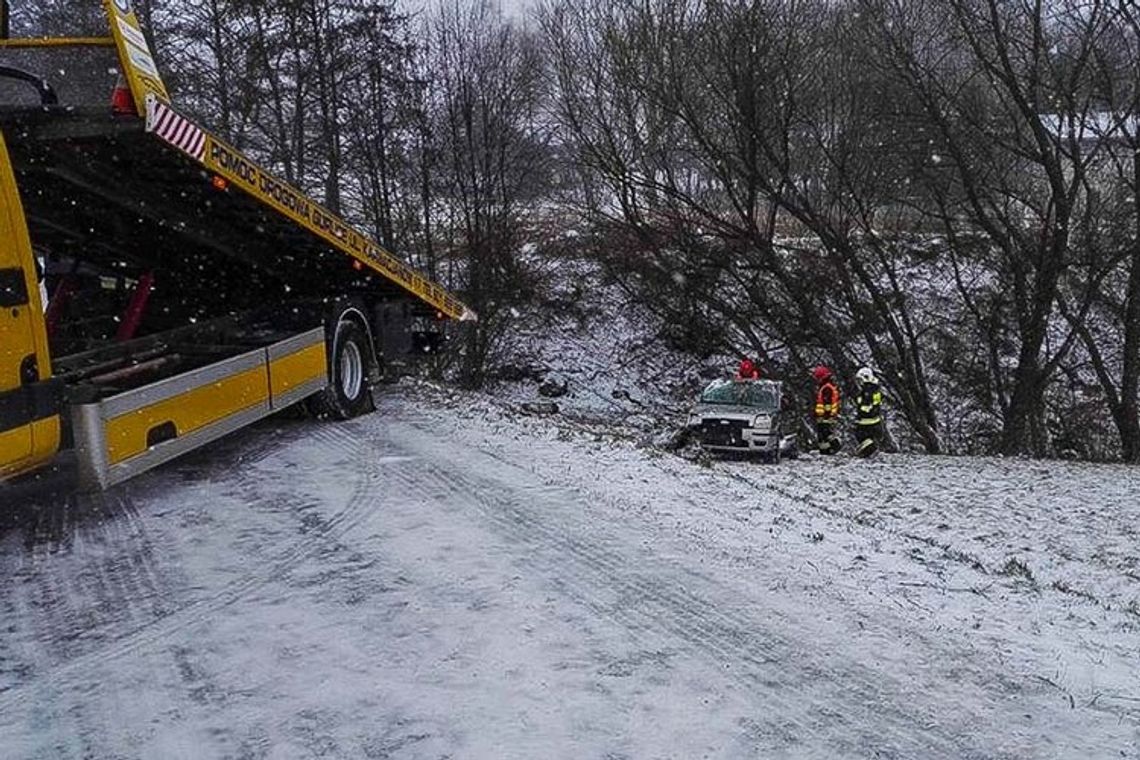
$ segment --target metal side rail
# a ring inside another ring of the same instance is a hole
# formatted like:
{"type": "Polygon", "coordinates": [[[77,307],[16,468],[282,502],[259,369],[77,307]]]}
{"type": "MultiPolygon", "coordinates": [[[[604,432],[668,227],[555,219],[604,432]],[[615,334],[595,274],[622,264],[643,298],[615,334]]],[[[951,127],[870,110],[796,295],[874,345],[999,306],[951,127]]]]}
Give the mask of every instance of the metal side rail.
{"type": "Polygon", "coordinates": [[[322,390],[328,383],[324,328],[316,328],[289,339],[93,403],[77,405],[71,411],[77,453],[79,486],[85,490],[103,490],[237,430],[322,390]]]}

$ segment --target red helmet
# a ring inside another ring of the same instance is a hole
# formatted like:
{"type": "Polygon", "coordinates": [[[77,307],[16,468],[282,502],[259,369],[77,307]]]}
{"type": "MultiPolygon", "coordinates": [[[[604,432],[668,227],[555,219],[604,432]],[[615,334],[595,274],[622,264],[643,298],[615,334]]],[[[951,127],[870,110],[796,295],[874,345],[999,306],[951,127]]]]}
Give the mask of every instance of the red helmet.
{"type": "Polygon", "coordinates": [[[819,365],[814,368],[812,372],[814,379],[818,382],[822,382],[832,376],[832,372],[831,369],[824,365],[819,365]]]}
{"type": "Polygon", "coordinates": [[[740,363],[739,367],[739,371],[741,374],[745,374],[753,372],[756,369],[751,359],[745,357],[740,363]]]}

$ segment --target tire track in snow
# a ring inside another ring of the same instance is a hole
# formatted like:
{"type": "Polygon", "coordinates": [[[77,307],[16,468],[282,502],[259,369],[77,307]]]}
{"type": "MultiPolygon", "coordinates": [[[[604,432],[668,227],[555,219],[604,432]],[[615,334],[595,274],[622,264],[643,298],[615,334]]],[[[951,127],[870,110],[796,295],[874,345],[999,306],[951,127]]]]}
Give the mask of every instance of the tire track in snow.
{"type": "MultiPolygon", "coordinates": [[[[150,495],[147,479],[129,482],[107,492],[91,494],[47,494],[35,496],[10,532],[22,534],[23,552],[0,558],[16,565],[7,575],[6,606],[13,611],[8,618],[19,622],[0,645],[0,660],[6,667],[0,674],[16,673],[17,679],[0,681],[0,693],[25,685],[40,672],[49,671],[107,639],[116,640],[115,628],[139,630],[176,611],[169,600],[185,582],[171,576],[160,539],[151,534],[135,500],[150,495]],[[23,651],[13,653],[11,644],[23,651]],[[21,639],[35,643],[26,647],[21,639]]],[[[164,477],[210,483],[224,482],[235,473],[253,467],[304,433],[304,427],[285,428],[285,436],[268,436],[264,430],[243,431],[220,441],[207,452],[195,452],[161,469],[164,477]]]]}
{"type": "Polygon", "coordinates": [[[31,653],[31,661],[20,664],[21,676],[2,692],[34,679],[36,673],[55,666],[108,635],[115,627],[144,625],[165,611],[162,600],[174,583],[159,570],[152,540],[128,490],[120,490],[112,493],[72,497],[59,504],[44,508],[33,514],[24,534],[25,550],[12,558],[18,564],[2,594],[18,609],[10,641],[24,657],[7,655],[9,661],[19,661],[31,653]]]}
{"type": "MultiPolygon", "coordinates": [[[[795,747],[796,737],[818,736],[822,731],[834,739],[836,753],[858,755],[872,750],[914,757],[968,758],[985,756],[942,731],[933,712],[920,713],[913,699],[919,696],[884,681],[884,676],[855,666],[840,670],[829,668],[805,649],[766,630],[759,609],[754,615],[709,601],[720,589],[709,587],[712,582],[673,564],[645,556],[629,557],[612,540],[600,542],[580,526],[560,517],[579,497],[555,486],[508,488],[488,477],[440,465],[450,459],[434,433],[400,422],[400,432],[384,442],[419,455],[397,469],[405,470],[400,480],[415,491],[477,513],[507,539],[527,547],[525,561],[567,594],[598,614],[641,636],[657,636],[664,648],[685,650],[709,660],[778,719],[756,718],[748,730],[795,747]],[[637,566],[649,567],[657,576],[635,571],[637,566]]],[[[363,422],[344,424],[336,434],[345,441],[371,436],[363,422]]],[[[531,475],[511,464],[529,481],[531,475]]]]}
{"type": "MultiPolygon", "coordinates": [[[[46,690],[64,691],[91,679],[97,670],[128,655],[158,643],[185,629],[205,621],[228,607],[276,581],[321,550],[328,541],[338,541],[368,516],[367,506],[372,502],[379,469],[373,458],[359,455],[367,448],[361,443],[345,451],[346,439],[329,433],[327,426],[318,426],[304,442],[314,442],[324,447],[328,455],[354,454],[360,466],[354,470],[355,476],[348,499],[319,525],[311,526],[303,536],[269,561],[262,571],[231,583],[208,596],[176,607],[165,614],[63,662],[29,673],[27,680],[0,693],[0,714],[9,712],[25,699],[27,691],[46,690]]],[[[257,497],[257,480],[247,467],[243,467],[231,480],[251,498],[257,497]]],[[[42,633],[49,638],[58,631],[47,630],[42,633]]]]}

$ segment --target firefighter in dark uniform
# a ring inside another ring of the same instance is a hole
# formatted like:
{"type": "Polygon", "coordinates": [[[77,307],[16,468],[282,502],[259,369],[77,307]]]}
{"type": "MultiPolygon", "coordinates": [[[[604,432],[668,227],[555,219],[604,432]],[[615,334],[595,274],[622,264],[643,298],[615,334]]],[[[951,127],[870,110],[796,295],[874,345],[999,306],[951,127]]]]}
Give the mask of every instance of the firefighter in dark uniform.
{"type": "Polygon", "coordinates": [[[840,411],[840,390],[835,382],[830,368],[820,365],[813,370],[813,376],[817,384],[814,412],[818,441],[818,449],[821,454],[835,454],[840,450],[842,443],[837,433],[840,411]]]}
{"type": "Polygon", "coordinates": [[[856,400],[857,414],[855,431],[857,440],[856,456],[864,458],[872,456],[879,450],[883,427],[881,387],[871,367],[861,367],[856,374],[858,389],[856,400]]]}

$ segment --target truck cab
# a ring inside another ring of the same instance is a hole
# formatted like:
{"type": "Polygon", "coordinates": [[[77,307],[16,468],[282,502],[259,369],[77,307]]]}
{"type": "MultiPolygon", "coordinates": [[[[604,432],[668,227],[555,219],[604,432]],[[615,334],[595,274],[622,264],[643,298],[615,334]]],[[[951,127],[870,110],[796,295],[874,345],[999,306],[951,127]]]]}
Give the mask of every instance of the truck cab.
{"type": "Polygon", "coordinates": [[[2,167],[9,166],[6,146],[0,135],[0,240],[5,242],[0,247],[0,476],[33,468],[51,459],[59,448],[61,433],[58,384],[53,382],[40,290],[39,270],[33,257],[22,208],[10,170],[5,178],[2,167]]]}

